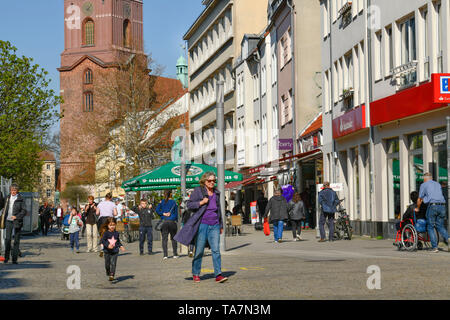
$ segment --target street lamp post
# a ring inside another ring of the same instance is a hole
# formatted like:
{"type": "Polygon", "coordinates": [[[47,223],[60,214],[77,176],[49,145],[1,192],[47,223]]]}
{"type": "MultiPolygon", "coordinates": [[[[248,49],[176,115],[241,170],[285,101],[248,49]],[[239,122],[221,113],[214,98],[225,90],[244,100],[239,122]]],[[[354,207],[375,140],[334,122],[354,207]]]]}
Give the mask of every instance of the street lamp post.
{"type": "MultiPolygon", "coordinates": [[[[217,126],[216,133],[217,149],[216,153],[217,157],[217,186],[220,193],[220,201],[222,220],[223,224],[225,224],[225,173],[224,140],[224,81],[218,81],[216,87],[217,91],[216,112],[217,126]]],[[[221,235],[221,250],[226,252],[225,234],[225,230],[221,235]]]]}
{"type": "Polygon", "coordinates": [[[446,116],[447,124],[447,206],[448,210],[447,221],[447,228],[450,233],[450,205],[449,201],[450,197],[450,190],[449,186],[450,178],[450,116],[446,116]]]}

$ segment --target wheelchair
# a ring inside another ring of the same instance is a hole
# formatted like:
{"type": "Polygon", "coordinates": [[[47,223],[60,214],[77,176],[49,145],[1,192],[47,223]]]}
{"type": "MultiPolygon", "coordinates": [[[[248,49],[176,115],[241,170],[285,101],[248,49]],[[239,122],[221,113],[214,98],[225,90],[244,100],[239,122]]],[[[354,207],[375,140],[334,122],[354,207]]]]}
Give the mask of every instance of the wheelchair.
{"type": "MultiPolygon", "coordinates": [[[[395,244],[398,250],[412,251],[426,249],[431,249],[430,237],[427,231],[426,224],[416,227],[417,223],[412,219],[408,219],[407,221],[400,223],[400,229],[397,231],[395,244]]],[[[437,239],[437,243],[439,243],[439,233],[434,230],[436,234],[437,239]]]]}

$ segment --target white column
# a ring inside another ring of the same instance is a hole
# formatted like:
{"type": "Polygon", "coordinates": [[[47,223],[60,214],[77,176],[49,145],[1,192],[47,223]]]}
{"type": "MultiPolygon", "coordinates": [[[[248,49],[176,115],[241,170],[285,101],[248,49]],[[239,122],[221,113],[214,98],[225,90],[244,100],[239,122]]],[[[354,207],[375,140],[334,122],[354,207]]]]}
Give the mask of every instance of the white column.
{"type": "Polygon", "coordinates": [[[437,30],[438,17],[433,2],[428,2],[428,13],[430,24],[429,33],[431,42],[429,40],[430,46],[429,45],[430,61],[430,73],[436,73],[438,70],[437,60],[438,54],[438,44],[437,40],[438,36],[438,28],[437,30]]]}
{"type": "Polygon", "coordinates": [[[432,143],[433,143],[432,139],[433,139],[431,130],[424,129],[423,131],[422,129],[423,141],[423,173],[429,172],[432,173],[429,166],[429,163],[431,163],[433,159],[433,150],[432,143]]]}
{"type": "Polygon", "coordinates": [[[355,200],[356,196],[353,189],[354,185],[353,180],[353,150],[351,149],[347,149],[347,157],[346,161],[347,165],[347,197],[348,201],[346,204],[347,208],[349,209],[350,219],[353,220],[355,219],[355,200]]]}
{"type": "Polygon", "coordinates": [[[443,71],[445,72],[449,72],[450,70],[450,32],[448,32],[450,29],[450,2],[447,0],[441,1],[442,19],[442,25],[443,31],[442,38],[443,44],[442,42],[443,54],[443,71]]]}
{"type": "Polygon", "coordinates": [[[421,14],[419,9],[418,8],[415,12],[416,38],[416,53],[418,62],[417,71],[417,78],[420,82],[425,80],[424,75],[424,63],[425,47],[423,41],[424,37],[423,35],[425,31],[424,24],[424,20],[421,14]]]}
{"type": "Polygon", "coordinates": [[[358,52],[357,54],[358,47],[354,47],[353,46],[352,51],[353,70],[354,76],[353,84],[354,90],[354,106],[356,106],[360,104],[359,102],[360,96],[359,97],[360,81],[360,72],[359,63],[358,52]]]}
{"type": "Polygon", "coordinates": [[[410,202],[409,197],[409,170],[408,143],[408,139],[407,135],[401,135],[399,138],[399,151],[400,183],[400,198],[401,196],[400,211],[402,212],[410,202]]]}

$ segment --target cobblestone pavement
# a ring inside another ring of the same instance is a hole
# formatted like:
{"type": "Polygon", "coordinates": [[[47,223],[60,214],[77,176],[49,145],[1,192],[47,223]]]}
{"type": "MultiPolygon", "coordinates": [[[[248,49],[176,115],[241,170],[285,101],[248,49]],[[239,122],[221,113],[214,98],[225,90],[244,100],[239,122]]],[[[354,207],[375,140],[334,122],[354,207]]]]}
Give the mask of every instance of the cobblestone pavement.
{"type": "MultiPolygon", "coordinates": [[[[222,254],[222,266],[224,274],[230,279],[222,285],[214,282],[212,259],[209,253],[203,260],[202,281],[198,284],[193,284],[191,272],[191,258],[184,256],[178,259],[162,260],[161,241],[154,241],[154,250],[158,253],[151,256],[138,254],[138,242],[125,243],[126,252],[119,256],[115,283],[110,283],[106,278],[103,259],[94,253],[86,253],[86,238],[81,238],[81,254],[71,254],[68,241],[60,240],[59,234],[55,232],[46,237],[38,236],[23,237],[21,243],[22,256],[18,265],[0,263],[0,299],[117,299],[128,300],[152,299],[195,300],[224,299],[234,300],[251,299],[259,300],[342,299],[450,299],[450,253],[445,252],[433,253],[427,251],[407,252],[396,251],[391,240],[376,240],[355,236],[353,240],[318,243],[315,230],[303,231],[304,241],[294,242],[290,231],[285,230],[283,243],[273,243],[273,236],[266,237],[261,231],[256,232],[251,225],[245,225],[243,235],[226,238],[227,251],[222,254]],[[379,266],[381,273],[381,289],[369,290],[366,284],[371,274],[366,272],[370,265],[379,266]],[[69,266],[77,266],[81,272],[81,289],[68,289],[67,281],[71,274],[67,272],[69,266]]],[[[172,255],[170,240],[168,253],[172,255]]]]}

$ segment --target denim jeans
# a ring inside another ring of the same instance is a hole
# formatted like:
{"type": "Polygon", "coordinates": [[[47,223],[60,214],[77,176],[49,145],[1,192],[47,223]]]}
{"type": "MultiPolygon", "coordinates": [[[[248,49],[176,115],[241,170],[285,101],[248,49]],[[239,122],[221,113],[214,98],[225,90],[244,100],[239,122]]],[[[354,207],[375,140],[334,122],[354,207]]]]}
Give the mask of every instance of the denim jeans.
{"type": "Polygon", "coordinates": [[[448,235],[447,231],[444,227],[444,221],[446,218],[446,213],[445,206],[441,205],[428,205],[426,214],[427,222],[427,231],[430,238],[431,244],[433,249],[438,248],[437,238],[434,230],[436,227],[436,231],[439,232],[446,242],[448,239],[448,235]]]}
{"type": "Polygon", "coordinates": [[[200,275],[201,269],[202,259],[206,242],[207,240],[211,248],[213,264],[214,268],[214,273],[216,277],[221,274],[221,265],[220,242],[220,225],[215,225],[211,226],[206,224],[200,224],[196,237],[195,242],[195,255],[192,262],[192,274],[198,276],[200,275]]]}
{"type": "Polygon", "coordinates": [[[329,231],[329,240],[333,242],[334,236],[334,215],[336,214],[332,213],[322,212],[320,216],[319,227],[320,233],[320,237],[321,239],[325,239],[325,235],[326,235],[324,227],[325,222],[327,222],[328,227],[329,231]]]}
{"type": "Polygon", "coordinates": [[[147,239],[147,245],[148,253],[150,253],[152,252],[153,232],[152,226],[147,227],[141,226],[140,225],[139,232],[139,247],[140,253],[143,253],[144,251],[144,244],[146,237],[147,239]]]}
{"type": "Polygon", "coordinates": [[[72,233],[70,233],[70,244],[72,251],[74,248],[74,243],[75,245],[77,250],[79,250],[79,231],[72,233]]]}
{"type": "Polygon", "coordinates": [[[14,227],[14,223],[11,221],[5,221],[6,232],[5,247],[5,259],[9,261],[11,249],[12,234],[14,230],[14,241],[12,253],[12,260],[13,262],[17,262],[20,249],[19,250],[20,242],[20,228],[16,228],[14,227]]]}
{"type": "Polygon", "coordinates": [[[282,239],[283,232],[284,222],[283,220],[274,220],[273,222],[273,226],[274,240],[277,241],[280,239],[282,239]]]}

